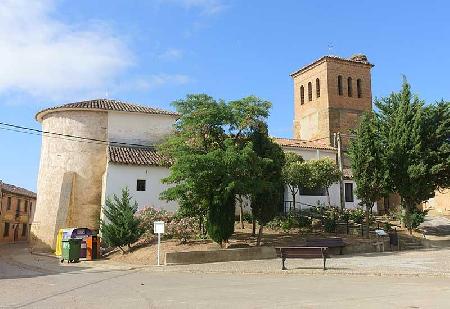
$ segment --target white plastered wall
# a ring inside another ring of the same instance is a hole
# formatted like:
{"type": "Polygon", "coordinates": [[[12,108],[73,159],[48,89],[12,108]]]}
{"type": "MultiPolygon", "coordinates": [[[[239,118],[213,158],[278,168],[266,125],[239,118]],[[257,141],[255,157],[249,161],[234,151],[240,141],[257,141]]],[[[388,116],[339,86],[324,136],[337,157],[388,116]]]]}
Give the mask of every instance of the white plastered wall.
{"type": "Polygon", "coordinates": [[[161,180],[169,175],[169,169],[165,167],[153,166],[140,166],[119,164],[115,164],[110,162],[107,167],[107,171],[104,177],[104,188],[103,205],[107,197],[111,197],[115,194],[120,196],[122,188],[127,187],[133,199],[138,203],[139,209],[141,209],[148,206],[173,212],[178,209],[178,203],[171,201],[166,201],[159,198],[160,194],[169,187],[169,185],[161,183],[161,180]],[[136,185],[138,180],[146,180],[146,191],[137,191],[136,185]]]}
{"type": "Polygon", "coordinates": [[[108,114],[108,140],[116,142],[124,142],[128,143],[148,145],[160,143],[173,129],[173,126],[178,116],[155,114],[147,114],[110,111],[108,114]]]}

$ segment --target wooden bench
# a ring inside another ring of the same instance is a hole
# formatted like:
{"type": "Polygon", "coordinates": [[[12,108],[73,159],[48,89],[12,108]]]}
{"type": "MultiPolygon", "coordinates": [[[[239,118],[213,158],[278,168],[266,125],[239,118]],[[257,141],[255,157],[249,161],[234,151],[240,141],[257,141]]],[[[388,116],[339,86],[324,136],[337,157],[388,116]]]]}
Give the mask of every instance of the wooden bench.
{"type": "Polygon", "coordinates": [[[333,237],[333,238],[310,239],[306,239],[306,247],[322,247],[335,248],[339,248],[339,254],[342,255],[343,253],[343,249],[346,245],[342,238],[337,237],[333,237]]]}
{"type": "Polygon", "coordinates": [[[277,257],[281,257],[282,261],[282,270],[286,270],[285,263],[286,258],[301,258],[305,259],[318,258],[323,258],[323,269],[326,270],[326,259],[328,256],[328,247],[276,247],[277,257]]]}

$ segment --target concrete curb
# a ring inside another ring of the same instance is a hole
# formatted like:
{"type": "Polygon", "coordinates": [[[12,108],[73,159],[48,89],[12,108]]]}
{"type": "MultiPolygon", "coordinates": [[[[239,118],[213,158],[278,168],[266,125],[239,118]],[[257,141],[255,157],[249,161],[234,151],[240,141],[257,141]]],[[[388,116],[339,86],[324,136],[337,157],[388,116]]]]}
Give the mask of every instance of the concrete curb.
{"type": "Polygon", "coordinates": [[[276,258],[276,252],[274,247],[253,247],[251,248],[225,249],[221,250],[205,251],[170,252],[165,253],[165,265],[175,265],[196,264],[220,262],[253,260],[268,259],[276,258]]]}

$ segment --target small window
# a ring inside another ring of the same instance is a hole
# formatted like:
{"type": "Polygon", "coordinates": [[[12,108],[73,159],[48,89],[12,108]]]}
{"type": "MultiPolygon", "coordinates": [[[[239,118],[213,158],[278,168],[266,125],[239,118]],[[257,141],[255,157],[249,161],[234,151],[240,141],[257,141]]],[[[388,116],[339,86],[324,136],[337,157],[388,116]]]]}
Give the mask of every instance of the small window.
{"type": "Polygon", "coordinates": [[[345,183],[345,202],[354,202],[353,189],[353,183],[345,183]]]}
{"type": "Polygon", "coordinates": [[[301,104],[304,104],[304,88],[303,84],[300,88],[300,98],[301,104]]]}
{"type": "Polygon", "coordinates": [[[28,201],[25,201],[24,206],[24,212],[28,212],[28,201]]]}
{"type": "Polygon", "coordinates": [[[8,237],[9,235],[10,223],[6,222],[5,221],[4,226],[3,237],[8,237]]]}
{"type": "Polygon", "coordinates": [[[11,210],[11,197],[8,197],[7,200],[7,209],[5,210],[11,210]]]}
{"type": "Polygon", "coordinates": [[[310,81],[308,84],[308,101],[312,101],[312,85],[310,81]]]}
{"type": "Polygon", "coordinates": [[[137,191],[146,191],[146,180],[137,180],[137,191]]]}
{"type": "Polygon", "coordinates": [[[361,79],[357,79],[357,94],[358,98],[361,98],[362,96],[362,91],[361,87],[362,87],[361,83],[361,79]]]}
{"type": "Polygon", "coordinates": [[[338,81],[338,92],[339,96],[342,96],[343,94],[342,81],[342,77],[340,74],[338,77],[337,83],[338,81]]]}
{"type": "Polygon", "coordinates": [[[353,93],[352,92],[352,78],[350,77],[349,76],[347,80],[348,90],[348,96],[351,97],[352,97],[353,93]]]}
{"type": "Polygon", "coordinates": [[[316,80],[316,98],[319,98],[320,96],[320,81],[318,77],[316,80]]]}
{"type": "Polygon", "coordinates": [[[27,224],[22,224],[22,232],[21,236],[24,237],[28,236],[27,235],[27,224]]]}
{"type": "Polygon", "coordinates": [[[20,212],[21,206],[21,200],[19,199],[17,199],[17,205],[16,212],[20,212]]]}
{"type": "Polygon", "coordinates": [[[30,215],[32,212],[32,205],[33,205],[31,201],[30,200],[29,209],[30,215]]]}

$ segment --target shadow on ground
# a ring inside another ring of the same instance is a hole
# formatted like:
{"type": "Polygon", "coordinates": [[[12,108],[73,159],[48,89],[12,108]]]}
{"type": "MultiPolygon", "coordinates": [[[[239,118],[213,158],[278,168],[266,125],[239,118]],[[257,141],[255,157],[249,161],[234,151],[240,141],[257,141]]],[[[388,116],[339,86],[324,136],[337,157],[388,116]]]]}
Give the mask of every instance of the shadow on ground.
{"type": "Polygon", "coordinates": [[[55,275],[63,273],[70,273],[79,272],[89,267],[84,267],[78,264],[62,264],[58,258],[39,254],[31,254],[27,243],[16,243],[14,244],[6,244],[0,245],[0,279],[6,279],[29,278],[41,276],[46,276],[55,275]]]}

